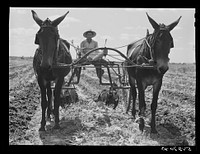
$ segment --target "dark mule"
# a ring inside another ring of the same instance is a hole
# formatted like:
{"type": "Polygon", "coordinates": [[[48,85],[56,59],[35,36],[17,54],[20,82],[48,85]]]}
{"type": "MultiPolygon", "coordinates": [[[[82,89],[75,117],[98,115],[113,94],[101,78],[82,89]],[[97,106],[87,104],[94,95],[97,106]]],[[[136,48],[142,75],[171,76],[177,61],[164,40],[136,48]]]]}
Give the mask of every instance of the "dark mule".
{"type": "Polygon", "coordinates": [[[60,128],[59,123],[59,115],[60,95],[62,86],[64,81],[64,77],[70,72],[70,68],[57,68],[51,67],[57,64],[57,62],[69,64],[72,63],[72,58],[69,51],[69,43],[59,37],[58,30],[57,26],[58,26],[60,22],[64,19],[68,12],[64,15],[52,21],[47,18],[45,21],[42,21],[33,10],[32,12],[33,18],[35,21],[40,27],[40,29],[36,35],[35,42],[37,44],[39,44],[39,48],[36,50],[33,61],[33,66],[41,92],[41,97],[42,117],[40,131],[45,131],[46,119],[45,120],[46,108],[47,110],[47,118],[50,118],[50,116],[52,109],[52,98],[51,81],[55,81],[54,102],[54,108],[53,112],[55,117],[55,124],[54,128],[56,129],[60,128]]]}
{"type": "MultiPolygon", "coordinates": [[[[147,14],[148,19],[152,26],[153,26],[154,30],[153,34],[149,34],[144,38],[134,43],[129,45],[127,49],[127,55],[129,59],[138,64],[147,64],[154,65],[156,69],[138,68],[132,67],[128,67],[127,69],[129,76],[129,82],[131,87],[131,91],[133,100],[132,109],[132,114],[134,118],[136,113],[135,104],[137,93],[135,84],[137,84],[139,95],[138,94],[139,100],[139,113],[140,119],[143,119],[142,116],[145,116],[145,111],[146,107],[145,100],[145,90],[149,85],[153,85],[153,97],[151,107],[151,133],[157,133],[155,126],[155,115],[157,106],[157,102],[159,93],[162,83],[163,76],[168,69],[168,64],[169,60],[168,56],[170,51],[170,48],[174,47],[173,43],[173,39],[170,32],[178,23],[181,17],[178,20],[167,26],[163,24],[158,24],[147,14]]],[[[129,109],[130,103],[128,104],[127,113],[129,109]]]]}

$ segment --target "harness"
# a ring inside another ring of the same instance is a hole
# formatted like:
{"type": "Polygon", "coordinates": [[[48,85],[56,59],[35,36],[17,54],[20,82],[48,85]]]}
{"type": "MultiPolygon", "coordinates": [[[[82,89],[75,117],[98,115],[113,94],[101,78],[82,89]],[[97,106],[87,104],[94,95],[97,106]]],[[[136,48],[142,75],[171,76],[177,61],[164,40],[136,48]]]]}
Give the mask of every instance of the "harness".
{"type": "Polygon", "coordinates": [[[146,38],[144,39],[146,40],[144,40],[149,49],[150,57],[149,61],[144,55],[143,57],[147,60],[150,62],[148,63],[153,62],[154,62],[154,58],[153,54],[154,56],[154,51],[148,42],[146,38]]]}
{"type": "Polygon", "coordinates": [[[152,38],[152,35],[154,34],[149,35],[151,36],[146,36],[146,37],[135,42],[133,43],[137,43],[139,41],[143,41],[137,45],[132,49],[131,48],[131,52],[129,53],[127,53],[128,58],[132,58],[131,57],[136,48],[141,47],[139,48],[143,48],[144,49],[140,49],[140,51],[137,56],[136,55],[132,61],[135,62],[138,57],[139,56],[140,56],[147,61],[149,61],[147,62],[153,64],[154,60],[155,62],[154,53],[154,47],[155,39],[152,38]],[[145,52],[146,53],[149,52],[150,56],[150,60],[149,58],[145,56],[145,52]]]}
{"type": "MultiPolygon", "coordinates": [[[[140,56],[151,65],[154,65],[156,61],[155,60],[155,43],[159,33],[160,33],[161,30],[165,31],[166,30],[167,30],[166,26],[164,24],[160,24],[160,26],[159,30],[158,30],[152,34],[151,34],[147,34],[145,38],[144,37],[142,43],[137,45],[135,48],[137,48],[139,46],[144,46],[144,49],[141,49],[141,50],[137,56],[132,60],[135,61],[138,56],[140,56]],[[150,58],[146,57],[145,54],[148,53],[149,51],[150,58]]],[[[171,48],[175,47],[174,46],[173,39],[171,35],[170,33],[170,36],[172,41],[171,48]]],[[[131,56],[134,51],[134,50],[133,48],[130,54],[129,52],[129,59],[131,56]]],[[[148,31],[146,32],[148,33],[148,31]]]]}
{"type": "Polygon", "coordinates": [[[156,38],[158,33],[156,34],[155,35],[155,36],[152,34],[148,36],[146,36],[146,38],[144,40],[148,48],[146,48],[143,50],[149,51],[150,57],[150,59],[146,58],[148,57],[143,56],[147,61],[148,59],[149,64],[152,65],[155,63],[155,56],[154,47],[156,38]],[[149,43],[148,41],[149,39],[149,43]]]}

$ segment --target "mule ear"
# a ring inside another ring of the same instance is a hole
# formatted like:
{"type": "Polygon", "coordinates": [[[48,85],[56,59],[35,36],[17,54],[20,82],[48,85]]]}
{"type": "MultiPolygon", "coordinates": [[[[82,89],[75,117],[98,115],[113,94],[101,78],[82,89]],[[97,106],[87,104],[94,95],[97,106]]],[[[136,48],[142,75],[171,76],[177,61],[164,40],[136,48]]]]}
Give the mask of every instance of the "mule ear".
{"type": "Polygon", "coordinates": [[[56,27],[56,26],[60,24],[60,23],[65,17],[69,12],[68,10],[68,12],[63,15],[64,16],[59,17],[53,21],[52,20],[52,25],[56,27]]]}
{"type": "Polygon", "coordinates": [[[41,26],[43,21],[39,18],[35,11],[31,10],[33,18],[38,25],[41,26]]]}
{"type": "Polygon", "coordinates": [[[155,22],[157,21],[155,21],[146,13],[147,16],[149,21],[154,29],[158,29],[159,27],[159,25],[155,22]]]}
{"type": "Polygon", "coordinates": [[[182,16],[180,16],[179,19],[167,26],[170,32],[177,24],[178,24],[182,16]]]}

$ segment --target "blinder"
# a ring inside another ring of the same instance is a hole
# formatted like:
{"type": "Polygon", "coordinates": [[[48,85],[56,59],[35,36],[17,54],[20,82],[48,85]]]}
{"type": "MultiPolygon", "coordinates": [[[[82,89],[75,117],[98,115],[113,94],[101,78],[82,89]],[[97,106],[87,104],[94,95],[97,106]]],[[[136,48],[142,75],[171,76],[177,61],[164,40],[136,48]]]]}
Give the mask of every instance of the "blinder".
{"type": "Polygon", "coordinates": [[[34,43],[39,45],[38,32],[35,36],[35,39],[34,43]]]}
{"type": "Polygon", "coordinates": [[[170,33],[171,41],[171,48],[174,48],[174,42],[172,37],[170,33]]]}
{"type": "Polygon", "coordinates": [[[38,32],[37,32],[35,36],[35,40],[34,43],[39,45],[39,40],[38,35],[41,31],[41,29],[47,27],[51,27],[56,29],[56,40],[58,40],[59,36],[57,27],[49,26],[50,25],[46,26],[42,25],[44,26],[41,26],[41,27],[38,32]]]}

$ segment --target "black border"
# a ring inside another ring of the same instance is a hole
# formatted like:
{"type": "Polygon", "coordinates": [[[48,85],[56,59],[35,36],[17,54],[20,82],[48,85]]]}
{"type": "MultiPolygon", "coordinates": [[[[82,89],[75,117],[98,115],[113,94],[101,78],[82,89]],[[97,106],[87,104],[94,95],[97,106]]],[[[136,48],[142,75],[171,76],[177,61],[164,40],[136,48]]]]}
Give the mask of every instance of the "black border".
{"type": "MultiPolygon", "coordinates": [[[[195,8],[196,10],[195,19],[196,17],[195,28],[195,43],[196,65],[196,96],[195,100],[196,104],[196,146],[190,147],[192,151],[199,151],[198,144],[199,144],[198,140],[199,132],[197,128],[199,126],[198,111],[199,106],[198,101],[199,103],[198,90],[199,80],[198,78],[199,74],[198,70],[199,64],[199,47],[198,43],[199,37],[199,26],[200,28],[199,19],[199,5],[197,0],[191,4],[187,1],[179,1],[175,2],[163,1],[162,0],[158,1],[148,1],[148,3],[145,1],[137,1],[130,0],[126,2],[126,1],[113,0],[109,2],[107,1],[99,1],[95,0],[95,1],[84,0],[80,1],[76,0],[54,1],[46,1],[46,2],[42,0],[38,1],[33,0],[31,1],[14,1],[9,1],[8,8],[8,24],[9,22],[9,7],[66,7],[73,7],[77,8],[81,7],[96,8],[94,7],[109,8],[195,8]]],[[[63,152],[68,153],[72,151],[77,152],[80,150],[81,153],[86,152],[103,152],[114,153],[115,151],[121,153],[125,153],[125,151],[133,153],[138,151],[143,152],[147,151],[150,152],[160,152],[165,150],[161,147],[168,148],[168,151],[175,151],[179,147],[167,146],[105,146],[81,146],[77,147],[73,146],[35,146],[20,146],[10,145],[8,140],[7,152],[42,152],[46,153],[49,152],[63,152]],[[102,148],[102,151],[98,150],[102,148]]],[[[5,140],[2,139],[5,145],[5,140]]],[[[4,150],[6,146],[3,146],[4,150]]],[[[7,137],[6,135],[6,139],[8,139],[7,137]]]]}

